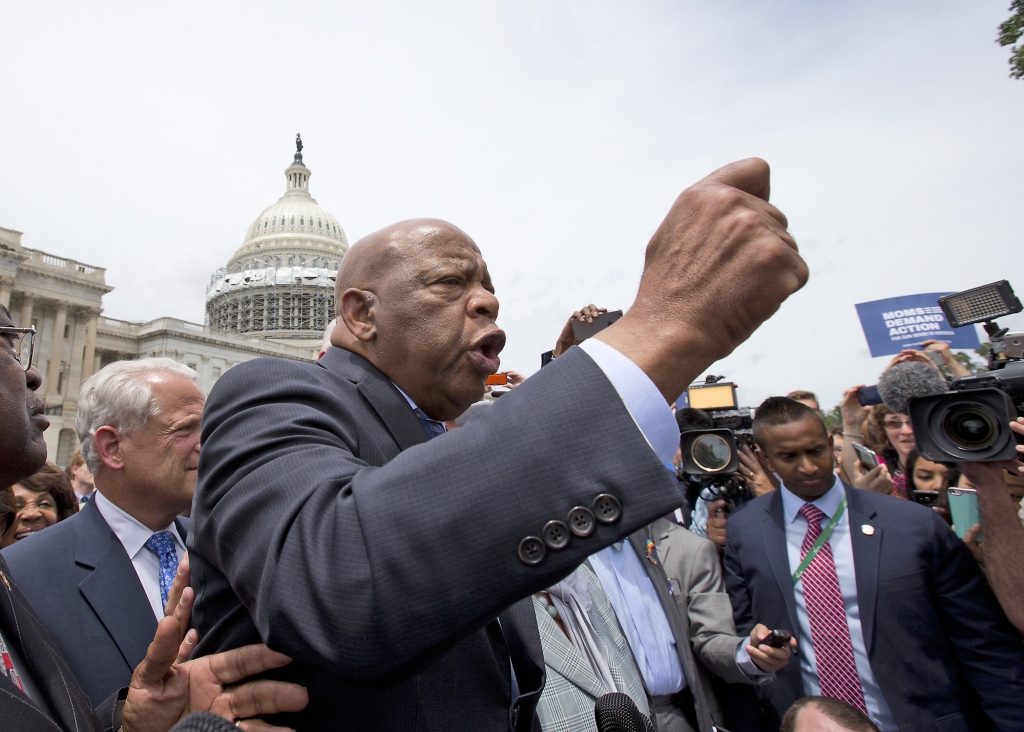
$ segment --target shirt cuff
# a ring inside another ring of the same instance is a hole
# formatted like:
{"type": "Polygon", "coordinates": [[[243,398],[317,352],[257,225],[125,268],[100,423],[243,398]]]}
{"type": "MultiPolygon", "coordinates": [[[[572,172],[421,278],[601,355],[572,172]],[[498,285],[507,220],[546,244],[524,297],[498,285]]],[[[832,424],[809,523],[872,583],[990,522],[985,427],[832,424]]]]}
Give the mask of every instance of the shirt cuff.
{"type": "Polygon", "coordinates": [[[746,648],[749,641],[748,639],[742,639],[738,645],[735,653],[735,657],[737,664],[743,673],[755,684],[760,685],[768,682],[774,679],[774,673],[761,670],[752,661],[746,648]]]}
{"type": "Polygon", "coordinates": [[[670,463],[679,447],[679,428],[664,397],[645,372],[625,355],[601,341],[591,338],[579,345],[602,370],[613,386],[639,429],[662,463],[670,463]]]}

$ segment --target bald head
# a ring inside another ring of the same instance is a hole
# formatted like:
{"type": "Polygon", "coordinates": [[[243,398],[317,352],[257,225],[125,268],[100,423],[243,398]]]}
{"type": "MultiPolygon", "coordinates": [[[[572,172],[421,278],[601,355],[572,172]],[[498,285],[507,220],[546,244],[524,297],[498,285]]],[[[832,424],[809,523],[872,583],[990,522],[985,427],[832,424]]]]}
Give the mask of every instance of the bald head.
{"type": "Polygon", "coordinates": [[[430,248],[433,244],[454,238],[461,238],[479,253],[475,243],[466,234],[453,224],[437,219],[422,218],[401,221],[367,235],[352,245],[342,261],[336,279],[336,303],[340,306],[343,292],[351,288],[374,291],[374,286],[409,257],[430,248]]]}
{"type": "Polygon", "coordinates": [[[366,236],[349,249],[336,276],[336,304],[338,319],[330,343],[363,356],[409,395],[433,419],[453,419],[483,395],[485,377],[499,368],[498,353],[504,345],[504,334],[494,325],[499,308],[485,263],[475,242],[456,226],[437,219],[417,219],[400,222],[366,236]]]}

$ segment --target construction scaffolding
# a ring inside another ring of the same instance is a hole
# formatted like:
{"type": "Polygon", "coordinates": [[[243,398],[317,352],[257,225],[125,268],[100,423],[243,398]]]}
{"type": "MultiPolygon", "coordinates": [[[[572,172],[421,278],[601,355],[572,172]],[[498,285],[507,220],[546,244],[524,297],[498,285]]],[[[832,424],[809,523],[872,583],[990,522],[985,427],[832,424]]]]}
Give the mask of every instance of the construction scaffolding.
{"type": "Polygon", "coordinates": [[[337,270],[318,267],[291,266],[248,269],[232,273],[222,269],[214,273],[207,291],[206,324],[218,330],[242,334],[256,334],[270,338],[320,338],[334,315],[334,289],[337,270]]]}

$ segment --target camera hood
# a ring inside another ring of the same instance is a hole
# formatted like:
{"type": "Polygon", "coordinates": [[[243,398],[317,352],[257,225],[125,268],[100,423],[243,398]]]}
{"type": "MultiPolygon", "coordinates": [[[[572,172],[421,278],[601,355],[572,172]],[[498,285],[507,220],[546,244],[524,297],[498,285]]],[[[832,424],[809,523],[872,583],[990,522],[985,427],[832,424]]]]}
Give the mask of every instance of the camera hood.
{"type": "Polygon", "coordinates": [[[1008,424],[1018,417],[1013,401],[1005,392],[997,388],[979,388],[911,399],[908,408],[918,450],[923,457],[934,462],[983,462],[1012,460],[1017,457],[1016,447],[1017,439],[1008,424]]]}

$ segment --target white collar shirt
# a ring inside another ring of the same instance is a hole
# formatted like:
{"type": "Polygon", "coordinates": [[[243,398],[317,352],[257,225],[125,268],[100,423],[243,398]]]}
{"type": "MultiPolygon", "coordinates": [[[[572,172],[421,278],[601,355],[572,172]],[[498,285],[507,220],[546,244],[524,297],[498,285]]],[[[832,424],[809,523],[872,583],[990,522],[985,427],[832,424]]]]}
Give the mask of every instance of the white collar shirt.
{"type": "MultiPolygon", "coordinates": [[[[883,732],[898,732],[898,726],[874,676],[867,653],[859,611],[856,576],[849,520],[849,511],[845,511],[829,539],[847,620],[857,671],[861,682],[868,714],[883,732]]],[[[800,662],[805,695],[820,696],[821,692],[816,666],[808,612],[801,579],[793,588],[799,626],[800,662]]],[[[801,549],[808,527],[807,519],[799,512],[806,502],[783,486],[781,492],[785,521],[785,530],[790,572],[795,572],[801,561],[801,549]]],[[[836,513],[845,494],[844,484],[833,475],[834,481],[830,490],[812,503],[830,518],[836,513]]]]}
{"type": "MultiPolygon", "coordinates": [[[[96,491],[94,501],[104,520],[120,541],[132,563],[138,577],[158,621],[164,617],[164,607],[161,600],[159,559],[155,553],[145,548],[145,544],[155,532],[151,530],[125,511],[111,502],[100,491],[96,491]]],[[[165,530],[172,533],[179,563],[184,556],[186,549],[173,521],[165,530]]]]}

